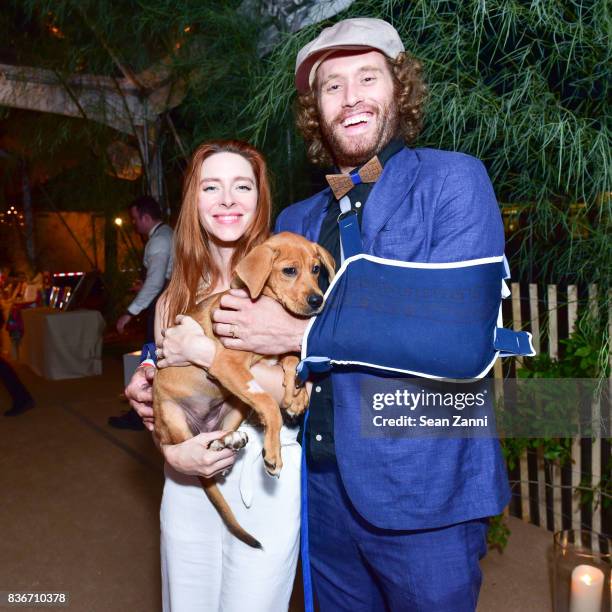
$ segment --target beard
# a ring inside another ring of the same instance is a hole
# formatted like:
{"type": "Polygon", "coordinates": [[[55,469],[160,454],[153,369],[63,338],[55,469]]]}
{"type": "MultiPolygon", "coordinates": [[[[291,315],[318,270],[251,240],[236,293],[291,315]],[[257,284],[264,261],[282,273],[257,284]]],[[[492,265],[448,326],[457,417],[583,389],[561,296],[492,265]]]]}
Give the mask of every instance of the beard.
{"type": "Polygon", "coordinates": [[[382,150],[397,133],[399,126],[399,116],[396,103],[394,99],[388,104],[381,107],[374,107],[366,105],[362,108],[351,109],[351,114],[361,110],[373,113],[373,118],[377,123],[377,130],[369,134],[362,136],[347,137],[340,131],[344,129],[342,125],[343,116],[339,116],[327,123],[321,116],[320,123],[323,140],[338,167],[356,167],[368,161],[382,150]]]}

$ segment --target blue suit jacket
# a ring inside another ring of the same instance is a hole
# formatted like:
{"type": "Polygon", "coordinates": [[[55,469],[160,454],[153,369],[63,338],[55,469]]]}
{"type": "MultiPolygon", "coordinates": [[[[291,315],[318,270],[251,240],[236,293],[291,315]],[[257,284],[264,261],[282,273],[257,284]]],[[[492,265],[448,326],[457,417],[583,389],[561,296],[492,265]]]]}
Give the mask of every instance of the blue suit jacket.
{"type": "MultiPolygon", "coordinates": [[[[510,494],[506,471],[497,439],[383,439],[362,437],[359,394],[361,383],[369,374],[342,371],[331,373],[334,394],[335,446],[340,473],[347,492],[357,511],[369,522],[377,527],[391,529],[428,529],[500,513],[508,502],[510,494]]],[[[404,149],[388,160],[381,177],[370,193],[362,220],[363,252],[387,258],[419,262],[449,262],[501,255],[504,250],[503,226],[493,188],[483,165],[479,160],[465,154],[431,149],[404,149]]],[[[276,231],[290,231],[298,233],[313,241],[317,240],[330,198],[330,189],[325,190],[282,211],[276,223],[276,231]]]]}

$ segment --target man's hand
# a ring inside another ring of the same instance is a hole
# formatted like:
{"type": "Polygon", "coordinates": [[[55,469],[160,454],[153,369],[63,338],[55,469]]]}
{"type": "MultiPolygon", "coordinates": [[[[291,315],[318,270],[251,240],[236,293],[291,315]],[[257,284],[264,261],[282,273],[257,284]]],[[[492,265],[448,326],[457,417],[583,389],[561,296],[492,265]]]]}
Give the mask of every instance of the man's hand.
{"type": "Polygon", "coordinates": [[[153,431],[154,427],[154,421],[152,385],[155,374],[156,368],[152,366],[145,366],[137,368],[124,392],[132,407],[142,419],[145,426],[149,431],[153,431]]]}
{"type": "Polygon", "coordinates": [[[300,351],[302,338],[309,320],[296,317],[290,314],[276,301],[266,296],[262,296],[256,301],[251,300],[247,292],[239,289],[232,289],[229,293],[223,296],[220,303],[221,308],[214,310],[212,314],[214,331],[226,348],[249,351],[264,355],[275,355],[300,351]]]}
{"type": "Polygon", "coordinates": [[[133,317],[131,314],[127,313],[121,316],[117,321],[116,325],[116,329],[119,334],[123,334],[126,326],[131,320],[133,317]]]}

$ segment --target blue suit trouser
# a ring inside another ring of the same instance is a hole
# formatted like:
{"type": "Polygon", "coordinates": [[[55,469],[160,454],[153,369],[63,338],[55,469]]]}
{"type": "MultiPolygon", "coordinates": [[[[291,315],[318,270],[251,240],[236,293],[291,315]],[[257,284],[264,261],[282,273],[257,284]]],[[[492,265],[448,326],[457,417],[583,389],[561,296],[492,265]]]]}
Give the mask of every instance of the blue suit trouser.
{"type": "Polygon", "coordinates": [[[308,474],[309,538],[310,557],[315,595],[321,612],[460,612],[473,612],[476,608],[482,578],[479,562],[487,550],[486,538],[489,519],[478,519],[435,529],[403,531],[380,529],[365,521],[353,507],[344,488],[336,465],[329,467],[310,469],[308,474]]]}

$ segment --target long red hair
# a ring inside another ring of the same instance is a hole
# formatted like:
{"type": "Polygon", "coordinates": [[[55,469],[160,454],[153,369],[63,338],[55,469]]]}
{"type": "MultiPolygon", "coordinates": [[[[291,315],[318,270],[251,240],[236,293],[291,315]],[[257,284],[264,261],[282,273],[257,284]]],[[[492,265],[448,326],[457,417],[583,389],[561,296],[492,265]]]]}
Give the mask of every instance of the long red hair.
{"type": "Polygon", "coordinates": [[[253,248],[266,240],[270,236],[271,198],[266,163],[262,154],[250,144],[236,140],[219,140],[200,144],[194,152],[184,178],[182,204],[174,234],[174,256],[172,276],[165,292],[166,310],[164,326],[172,325],[176,316],[187,312],[195,307],[197,293],[203,281],[204,295],[209,294],[219,281],[221,272],[213,260],[209,246],[209,239],[201,225],[198,210],[198,198],[201,166],[205,159],[216,153],[227,152],[241,155],[251,164],[256,180],[258,192],[257,206],[254,220],[243,236],[238,241],[230,263],[232,272],[240,260],[253,248]]]}

